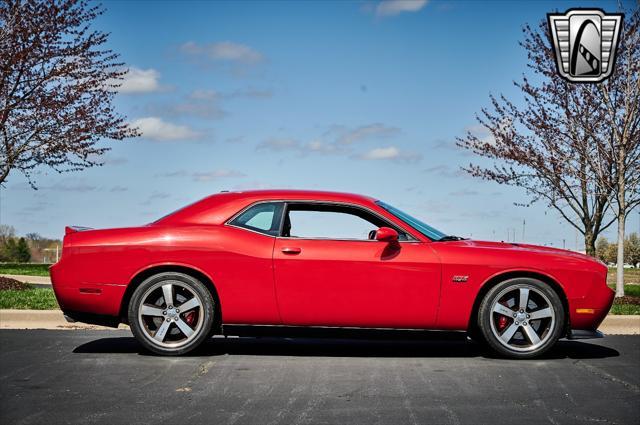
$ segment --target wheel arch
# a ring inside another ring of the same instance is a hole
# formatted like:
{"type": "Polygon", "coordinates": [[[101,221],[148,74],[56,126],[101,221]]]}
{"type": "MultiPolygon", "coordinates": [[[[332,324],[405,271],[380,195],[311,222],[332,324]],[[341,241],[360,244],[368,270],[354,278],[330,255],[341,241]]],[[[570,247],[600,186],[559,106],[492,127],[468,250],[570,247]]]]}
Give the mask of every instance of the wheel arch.
{"type": "Polygon", "coordinates": [[[222,324],[222,309],[220,300],[213,279],[203,272],[191,266],[179,264],[161,264],[148,267],[137,272],[131,279],[126,289],[121,302],[119,314],[122,323],[128,323],[128,316],[127,312],[129,303],[136,288],[148,278],[159,273],[166,272],[174,272],[183,273],[197,279],[203,283],[210,292],[214,300],[214,306],[215,310],[214,314],[215,320],[213,329],[218,330],[222,324]]]}
{"type": "Polygon", "coordinates": [[[566,333],[570,327],[569,316],[569,306],[567,297],[562,287],[557,280],[543,273],[525,270],[512,270],[495,275],[486,280],[482,285],[476,295],[467,327],[468,331],[473,332],[477,331],[477,323],[479,307],[483,299],[490,290],[498,284],[507,280],[515,278],[531,278],[539,280],[549,285],[558,295],[562,303],[565,313],[564,333],[566,333]]]}

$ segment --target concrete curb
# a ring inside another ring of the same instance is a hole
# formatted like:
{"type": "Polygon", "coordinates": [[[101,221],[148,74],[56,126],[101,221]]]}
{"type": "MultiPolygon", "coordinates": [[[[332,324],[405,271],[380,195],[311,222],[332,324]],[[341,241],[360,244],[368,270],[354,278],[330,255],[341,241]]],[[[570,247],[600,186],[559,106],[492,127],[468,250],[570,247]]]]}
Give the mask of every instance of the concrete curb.
{"type": "Polygon", "coordinates": [[[640,315],[608,315],[599,328],[604,334],[617,335],[636,335],[640,334],[640,315]]]}
{"type": "Polygon", "coordinates": [[[14,279],[23,282],[28,283],[34,286],[41,287],[51,287],[51,281],[49,276],[40,276],[20,275],[0,274],[0,277],[4,277],[14,279]]]}
{"type": "MultiPolygon", "coordinates": [[[[0,329],[59,329],[63,330],[74,329],[113,329],[110,328],[79,323],[67,323],[60,310],[4,310],[0,309],[0,329]]],[[[606,335],[640,335],[640,315],[608,315],[598,329],[606,335]]],[[[128,326],[121,324],[119,329],[128,329],[128,326]]]]}
{"type": "MultiPolygon", "coordinates": [[[[5,309],[0,309],[0,329],[57,329],[61,330],[78,329],[107,330],[114,328],[91,325],[80,323],[70,323],[65,320],[61,310],[27,310],[5,309]]],[[[127,325],[120,324],[119,329],[130,329],[127,325]]]]}

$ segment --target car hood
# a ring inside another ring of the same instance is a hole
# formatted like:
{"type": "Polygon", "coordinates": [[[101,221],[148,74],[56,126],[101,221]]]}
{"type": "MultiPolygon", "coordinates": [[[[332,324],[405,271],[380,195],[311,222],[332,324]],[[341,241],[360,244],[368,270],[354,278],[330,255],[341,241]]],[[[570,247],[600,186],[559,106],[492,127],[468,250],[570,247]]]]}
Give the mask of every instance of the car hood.
{"type": "Polygon", "coordinates": [[[599,263],[599,261],[587,255],[578,252],[550,247],[528,244],[504,242],[480,241],[467,239],[459,241],[437,242],[437,243],[458,245],[472,247],[482,249],[507,250],[512,251],[518,251],[568,257],[596,262],[599,263]]]}

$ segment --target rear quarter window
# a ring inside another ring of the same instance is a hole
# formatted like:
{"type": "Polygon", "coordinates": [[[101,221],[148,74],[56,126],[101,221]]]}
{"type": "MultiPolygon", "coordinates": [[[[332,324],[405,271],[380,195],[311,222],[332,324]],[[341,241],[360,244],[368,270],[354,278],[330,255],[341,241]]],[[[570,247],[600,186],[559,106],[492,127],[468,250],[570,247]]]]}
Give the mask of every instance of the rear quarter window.
{"type": "Polygon", "coordinates": [[[272,236],[278,236],[280,228],[280,223],[282,216],[283,202],[268,202],[254,205],[245,210],[229,222],[228,224],[272,236]]]}

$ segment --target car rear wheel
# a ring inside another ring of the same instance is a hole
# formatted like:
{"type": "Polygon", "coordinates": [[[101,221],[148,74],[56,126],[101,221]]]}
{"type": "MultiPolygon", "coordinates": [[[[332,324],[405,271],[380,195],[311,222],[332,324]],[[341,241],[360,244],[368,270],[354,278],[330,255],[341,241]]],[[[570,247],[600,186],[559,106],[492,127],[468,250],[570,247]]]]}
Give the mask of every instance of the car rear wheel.
{"type": "Polygon", "coordinates": [[[478,324],[485,340],[493,350],[502,355],[514,358],[532,358],[540,355],[553,346],[561,336],[565,320],[565,312],[560,298],[556,292],[546,284],[536,279],[528,278],[515,278],[500,283],[490,290],[482,301],[479,311],[478,324]]]}
{"type": "Polygon", "coordinates": [[[135,291],[129,304],[128,314],[130,327],[137,340],[147,349],[155,353],[166,355],[179,355],[184,354],[198,347],[210,334],[214,319],[214,303],[211,294],[203,283],[191,276],[182,273],[170,272],[164,272],[153,276],[145,280],[135,291]]]}

